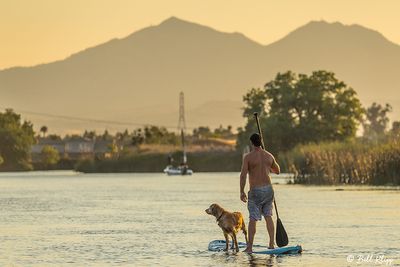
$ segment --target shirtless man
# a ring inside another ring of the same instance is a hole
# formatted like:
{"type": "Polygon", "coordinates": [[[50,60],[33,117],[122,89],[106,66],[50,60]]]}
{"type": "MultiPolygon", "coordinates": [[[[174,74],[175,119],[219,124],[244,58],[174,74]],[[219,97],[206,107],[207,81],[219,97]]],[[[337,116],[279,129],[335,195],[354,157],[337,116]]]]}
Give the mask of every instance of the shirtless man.
{"type": "Polygon", "coordinates": [[[250,136],[250,140],[254,148],[251,152],[245,155],[243,159],[242,168],[240,178],[240,198],[243,202],[248,203],[249,219],[248,231],[249,235],[247,247],[243,252],[252,253],[252,249],[254,238],[256,231],[256,224],[257,220],[261,220],[261,216],[264,216],[269,236],[269,248],[274,248],[274,224],[272,218],[272,212],[274,195],[269,174],[271,172],[278,174],[280,173],[280,168],[273,155],[261,148],[261,139],[259,134],[256,133],[250,136]],[[250,190],[247,197],[244,189],[246,184],[247,172],[249,175],[249,180],[250,190]]]}

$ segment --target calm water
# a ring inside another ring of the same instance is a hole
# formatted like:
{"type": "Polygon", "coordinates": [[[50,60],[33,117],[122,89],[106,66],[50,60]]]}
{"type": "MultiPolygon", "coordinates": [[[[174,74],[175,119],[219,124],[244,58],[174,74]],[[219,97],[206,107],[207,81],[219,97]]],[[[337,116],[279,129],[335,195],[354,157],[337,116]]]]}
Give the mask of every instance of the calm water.
{"type": "MultiPolygon", "coordinates": [[[[275,186],[276,197],[282,220],[289,235],[291,244],[303,244],[304,254],[297,256],[271,256],[207,252],[207,244],[214,239],[224,239],[214,219],[203,211],[214,201],[231,211],[240,211],[247,217],[246,206],[240,202],[238,190],[239,182],[238,173],[212,173],[196,174],[191,177],[168,177],[161,174],[95,174],[87,175],[64,172],[41,172],[20,174],[0,174],[0,266],[156,266],[258,266],[388,266],[384,264],[375,264],[375,257],[380,255],[393,260],[391,266],[400,265],[400,190],[374,190],[364,187],[344,187],[345,191],[338,191],[336,187],[309,187],[279,184],[275,186]],[[373,262],[357,263],[359,255],[373,257],[373,262]],[[355,257],[353,262],[347,263],[349,253],[355,257]]],[[[259,222],[255,243],[266,244],[267,233],[264,222],[259,222]]],[[[244,240],[242,233],[238,238],[244,240]]]]}

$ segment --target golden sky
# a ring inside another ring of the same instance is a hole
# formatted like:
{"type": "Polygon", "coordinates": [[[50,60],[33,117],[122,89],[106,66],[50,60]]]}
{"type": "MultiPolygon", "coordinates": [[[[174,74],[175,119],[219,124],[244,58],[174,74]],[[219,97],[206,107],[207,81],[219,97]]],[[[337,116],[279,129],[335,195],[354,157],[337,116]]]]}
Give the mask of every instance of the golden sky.
{"type": "Polygon", "coordinates": [[[312,20],[325,20],[329,22],[339,21],[346,24],[352,24],[356,23],[379,31],[392,41],[400,44],[400,0],[276,0],[272,1],[268,0],[0,0],[0,69],[16,66],[28,66],[62,59],[85,48],[99,44],[114,38],[121,38],[141,28],[157,24],[171,16],[206,25],[221,31],[234,32],[241,32],[250,38],[263,44],[268,44],[284,36],[290,31],[312,20]]]}

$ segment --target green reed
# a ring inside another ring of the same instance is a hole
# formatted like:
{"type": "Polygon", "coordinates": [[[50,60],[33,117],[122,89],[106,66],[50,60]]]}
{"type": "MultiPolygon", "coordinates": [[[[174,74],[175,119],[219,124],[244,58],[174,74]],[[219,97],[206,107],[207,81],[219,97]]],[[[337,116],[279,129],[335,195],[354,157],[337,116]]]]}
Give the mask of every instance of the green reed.
{"type": "Polygon", "coordinates": [[[400,185],[400,143],[392,140],[384,143],[374,143],[358,140],[358,141],[322,143],[323,144],[312,144],[299,146],[291,151],[280,156],[280,159],[290,172],[294,173],[295,179],[295,183],[310,184],[360,184],[383,185],[400,185]]]}

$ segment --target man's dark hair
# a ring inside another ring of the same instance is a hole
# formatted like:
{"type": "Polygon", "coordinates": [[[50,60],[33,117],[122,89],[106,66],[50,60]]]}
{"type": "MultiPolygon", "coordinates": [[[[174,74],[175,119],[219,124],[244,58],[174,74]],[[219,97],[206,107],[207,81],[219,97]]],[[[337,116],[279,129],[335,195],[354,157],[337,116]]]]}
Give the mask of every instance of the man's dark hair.
{"type": "Polygon", "coordinates": [[[261,145],[261,138],[259,134],[257,133],[255,133],[250,136],[250,140],[253,145],[257,147],[260,147],[261,145]]]}

